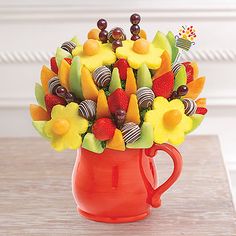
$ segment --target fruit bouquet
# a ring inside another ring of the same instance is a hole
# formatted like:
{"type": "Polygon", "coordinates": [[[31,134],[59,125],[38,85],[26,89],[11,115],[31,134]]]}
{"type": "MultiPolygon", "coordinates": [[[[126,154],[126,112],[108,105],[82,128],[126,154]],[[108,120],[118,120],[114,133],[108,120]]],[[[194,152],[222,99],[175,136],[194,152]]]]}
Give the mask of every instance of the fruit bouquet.
{"type": "MultiPolygon", "coordinates": [[[[137,13],[130,17],[131,24],[130,31],[132,36],[128,39],[123,29],[119,27],[107,31],[107,21],[101,18],[97,23],[97,29],[90,30],[88,34],[88,40],[82,45],[76,37],[58,47],[54,56],[50,60],[50,68],[44,65],[41,71],[41,84],[36,83],[35,94],[38,105],[30,105],[30,109],[33,125],[42,136],[50,141],[53,148],[58,151],[66,149],[82,149],[99,155],[108,150],[113,150],[120,155],[127,150],[139,149],[149,149],[155,144],[169,143],[175,145],[181,144],[184,140],[185,136],[197,128],[203,120],[206,113],[206,98],[197,98],[204,87],[205,77],[198,77],[198,67],[196,62],[185,62],[180,60],[181,50],[186,47],[177,46],[175,35],[169,31],[166,35],[158,31],[151,43],[147,39],[146,32],[139,27],[140,17],[137,13]]],[[[188,27],[186,31],[191,31],[193,27],[188,27]]],[[[181,35],[185,34],[181,30],[181,35]]]]}

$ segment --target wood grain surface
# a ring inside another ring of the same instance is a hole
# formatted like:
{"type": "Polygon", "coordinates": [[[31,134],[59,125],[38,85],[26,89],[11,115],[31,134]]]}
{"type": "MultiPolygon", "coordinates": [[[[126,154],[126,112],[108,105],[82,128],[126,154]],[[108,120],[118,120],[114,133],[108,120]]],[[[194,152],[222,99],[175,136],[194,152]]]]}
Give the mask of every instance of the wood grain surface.
{"type": "MultiPolygon", "coordinates": [[[[41,139],[0,139],[0,236],[15,235],[38,235],[42,236],[59,235],[109,235],[114,236],[123,235],[177,236],[181,235],[194,236],[227,236],[236,235],[235,215],[226,172],[220,150],[220,145],[217,136],[190,136],[187,140],[179,149],[183,155],[184,163],[183,172],[179,180],[162,198],[162,207],[152,210],[150,217],[142,221],[122,224],[109,224],[93,222],[80,217],[77,213],[71,190],[71,175],[76,153],[69,151],[62,153],[57,153],[52,150],[47,142],[41,139]]],[[[159,155],[156,161],[159,175],[162,182],[170,174],[172,167],[171,160],[164,155],[159,155]]]]}

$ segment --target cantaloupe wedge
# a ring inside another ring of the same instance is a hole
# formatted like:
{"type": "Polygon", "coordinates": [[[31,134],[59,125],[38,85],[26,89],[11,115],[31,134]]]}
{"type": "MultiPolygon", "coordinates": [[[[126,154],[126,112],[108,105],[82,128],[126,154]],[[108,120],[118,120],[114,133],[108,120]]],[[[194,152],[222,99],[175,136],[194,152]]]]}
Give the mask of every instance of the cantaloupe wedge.
{"type": "Polygon", "coordinates": [[[133,70],[132,68],[128,68],[127,71],[127,76],[125,90],[126,94],[130,97],[131,94],[136,94],[137,89],[137,85],[136,80],[134,75],[133,70]]]}
{"type": "Polygon", "coordinates": [[[94,82],[91,74],[89,70],[84,66],[83,65],[81,72],[81,78],[82,92],[85,99],[89,99],[95,101],[96,103],[98,95],[98,90],[94,82]]]}
{"type": "Polygon", "coordinates": [[[45,94],[49,93],[48,85],[48,81],[52,78],[56,76],[57,76],[54,72],[47,67],[48,66],[43,65],[42,69],[41,70],[41,82],[43,89],[45,93],[45,94]]]}
{"type": "Polygon", "coordinates": [[[190,63],[193,69],[193,78],[194,80],[198,78],[199,71],[198,66],[196,62],[192,62],[190,63]]]}
{"type": "Polygon", "coordinates": [[[30,104],[30,112],[32,120],[37,121],[47,121],[51,119],[51,118],[47,111],[45,110],[40,106],[34,104],[30,104]]]}
{"type": "Polygon", "coordinates": [[[107,141],[106,146],[107,148],[115,150],[124,151],[125,149],[125,142],[124,142],[122,134],[120,130],[118,129],[116,129],[114,134],[113,138],[107,141]]]}
{"type": "Polygon", "coordinates": [[[103,117],[107,117],[109,118],[111,116],[108,105],[106,96],[104,90],[103,91],[102,89],[98,91],[97,105],[96,112],[96,118],[98,119],[103,117]]]}
{"type": "Polygon", "coordinates": [[[206,108],[206,98],[200,98],[195,101],[197,105],[197,107],[202,107],[206,108]]]}
{"type": "Polygon", "coordinates": [[[204,86],[205,82],[205,77],[201,77],[197,79],[192,81],[193,82],[188,83],[188,93],[183,97],[186,98],[190,98],[194,100],[198,97],[202,90],[204,86]]]}
{"type": "Polygon", "coordinates": [[[127,112],[126,117],[126,122],[133,122],[137,124],[141,123],[140,122],[140,116],[137,97],[135,94],[131,94],[130,98],[127,112]]]}
{"type": "Polygon", "coordinates": [[[156,71],[153,77],[154,80],[159,77],[168,72],[171,71],[172,67],[171,66],[171,59],[168,52],[166,51],[164,51],[161,56],[162,61],[161,64],[160,68],[156,71]]]}
{"type": "Polygon", "coordinates": [[[70,90],[69,83],[70,70],[70,66],[68,62],[64,59],[63,59],[59,68],[58,75],[58,77],[62,86],[66,88],[69,91],[70,90]]]}

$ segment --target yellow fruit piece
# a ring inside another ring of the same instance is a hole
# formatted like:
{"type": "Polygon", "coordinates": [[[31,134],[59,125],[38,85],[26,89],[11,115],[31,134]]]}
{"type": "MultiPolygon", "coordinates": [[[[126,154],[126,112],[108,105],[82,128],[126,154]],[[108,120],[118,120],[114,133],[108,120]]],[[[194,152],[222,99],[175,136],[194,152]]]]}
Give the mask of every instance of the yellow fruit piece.
{"type": "Polygon", "coordinates": [[[88,33],[87,37],[88,39],[92,39],[99,40],[99,36],[100,30],[95,28],[91,29],[88,33]]]}
{"type": "Polygon", "coordinates": [[[206,98],[200,98],[195,101],[197,105],[197,107],[202,107],[206,108],[206,98]]]}
{"type": "Polygon", "coordinates": [[[142,29],[141,28],[139,35],[141,38],[146,39],[147,39],[147,35],[145,31],[142,29]]]}
{"type": "Polygon", "coordinates": [[[157,70],[153,77],[153,81],[154,80],[159,77],[168,72],[172,70],[171,63],[171,59],[168,52],[166,51],[164,51],[161,56],[161,60],[162,60],[160,68],[157,70]]]}
{"type": "Polygon", "coordinates": [[[112,149],[114,150],[125,151],[125,145],[121,131],[118,129],[116,129],[114,134],[113,138],[107,141],[106,144],[106,148],[112,149]]]}
{"type": "Polygon", "coordinates": [[[198,66],[196,62],[191,62],[191,65],[193,69],[193,76],[194,80],[198,77],[199,71],[198,66]]]}
{"type": "Polygon", "coordinates": [[[40,106],[34,104],[30,104],[30,112],[32,120],[37,121],[47,121],[51,119],[50,116],[46,110],[45,110],[40,106]]]}
{"type": "Polygon", "coordinates": [[[47,67],[48,66],[43,65],[41,72],[41,82],[43,89],[45,93],[45,94],[49,93],[48,85],[48,81],[52,78],[56,76],[57,76],[54,72],[47,67]]]}
{"type": "Polygon", "coordinates": [[[109,117],[108,118],[111,116],[108,105],[106,96],[104,90],[103,91],[102,89],[98,91],[97,105],[96,112],[96,117],[97,119],[105,117],[109,117]]]}
{"type": "Polygon", "coordinates": [[[89,99],[95,101],[96,103],[98,95],[98,90],[94,82],[91,74],[89,70],[84,66],[83,65],[81,72],[81,78],[82,92],[85,99],[89,99]]]}
{"type": "Polygon", "coordinates": [[[64,59],[63,59],[60,66],[58,73],[58,75],[61,85],[67,89],[68,91],[70,90],[69,85],[69,81],[70,67],[69,63],[64,59]]]}
{"type": "Polygon", "coordinates": [[[125,90],[126,94],[130,97],[131,94],[136,94],[137,89],[137,85],[136,80],[134,75],[133,70],[132,68],[128,68],[127,71],[127,76],[125,90]]]}
{"type": "Polygon", "coordinates": [[[198,97],[202,90],[204,86],[205,82],[205,77],[201,77],[197,79],[192,81],[191,82],[187,84],[188,88],[188,93],[183,97],[186,98],[190,98],[194,100],[198,97]]]}
{"type": "Polygon", "coordinates": [[[141,123],[140,122],[140,117],[138,103],[137,96],[135,94],[131,94],[130,98],[127,112],[126,117],[126,122],[133,122],[137,124],[141,123]]]}

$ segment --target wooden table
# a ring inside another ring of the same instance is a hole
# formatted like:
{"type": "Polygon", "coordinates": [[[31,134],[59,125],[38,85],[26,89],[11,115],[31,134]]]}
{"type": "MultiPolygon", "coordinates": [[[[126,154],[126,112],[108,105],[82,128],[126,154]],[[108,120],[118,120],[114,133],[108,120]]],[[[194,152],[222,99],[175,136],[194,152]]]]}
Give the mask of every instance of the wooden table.
{"type": "MultiPolygon", "coordinates": [[[[75,157],[75,152],[55,153],[46,141],[39,139],[0,139],[0,236],[13,235],[38,235],[42,236],[57,235],[123,235],[147,235],[170,236],[174,235],[201,236],[205,235],[210,236],[225,236],[236,235],[235,217],[226,171],[222,158],[218,139],[214,136],[193,136],[188,138],[180,150],[184,158],[184,166],[182,175],[178,182],[162,197],[162,207],[158,209],[153,209],[150,217],[140,222],[121,224],[107,224],[94,222],[84,219],[77,214],[71,191],[71,175],[75,157]]],[[[171,161],[167,158],[158,158],[157,162],[159,174],[164,180],[171,171],[171,161]]]]}

